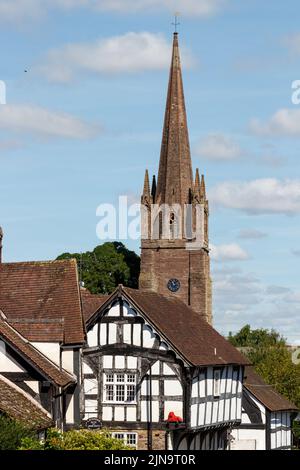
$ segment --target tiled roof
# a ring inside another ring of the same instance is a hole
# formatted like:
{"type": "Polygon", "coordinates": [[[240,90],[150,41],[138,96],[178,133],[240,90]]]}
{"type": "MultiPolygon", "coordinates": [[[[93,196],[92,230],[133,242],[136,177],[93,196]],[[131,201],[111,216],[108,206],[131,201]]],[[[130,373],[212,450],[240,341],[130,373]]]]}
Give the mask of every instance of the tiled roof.
{"type": "Polygon", "coordinates": [[[46,378],[50,381],[61,387],[65,387],[72,383],[76,383],[76,377],[67,372],[59,369],[60,368],[47,358],[23,337],[10,325],[4,320],[2,315],[0,315],[0,338],[6,342],[23,357],[46,378]]]}
{"type": "MultiPolygon", "coordinates": [[[[209,365],[236,364],[242,365],[249,364],[248,360],[222,336],[196,313],[184,303],[177,299],[170,299],[158,294],[151,292],[122,287],[122,291],[127,297],[149,320],[187,361],[194,366],[209,365]]],[[[89,312],[86,321],[91,318],[106,301],[112,299],[116,294],[120,292],[119,288],[110,296],[106,296],[98,300],[99,306],[95,309],[97,302],[89,312]],[[89,313],[94,310],[93,314],[89,313]]]]}
{"type": "Polygon", "coordinates": [[[80,291],[81,293],[82,307],[84,319],[86,321],[108,300],[110,296],[108,295],[97,295],[91,294],[89,290],[83,288],[82,287],[80,291]]]}
{"type": "Polygon", "coordinates": [[[158,328],[183,356],[193,365],[197,366],[206,365],[239,364],[243,365],[250,364],[248,360],[208,323],[201,318],[197,313],[180,300],[176,299],[170,299],[155,293],[132,289],[127,288],[123,288],[124,292],[139,306],[153,324],[157,326],[158,328]]]}
{"type": "Polygon", "coordinates": [[[61,341],[65,344],[75,344],[84,342],[84,328],[81,308],[76,260],[71,260],[57,261],[13,263],[0,263],[0,306],[5,313],[9,322],[22,334],[32,341],[61,341]]]}
{"type": "Polygon", "coordinates": [[[281,395],[271,386],[266,383],[262,378],[262,377],[257,374],[252,366],[247,366],[245,372],[245,380],[244,384],[245,388],[251,392],[268,410],[273,411],[296,411],[298,410],[297,406],[281,395]]]}
{"type": "Polygon", "coordinates": [[[12,418],[22,422],[29,427],[38,430],[45,429],[53,425],[53,423],[50,414],[35,400],[28,394],[6,378],[0,374],[0,410],[12,418]]]}

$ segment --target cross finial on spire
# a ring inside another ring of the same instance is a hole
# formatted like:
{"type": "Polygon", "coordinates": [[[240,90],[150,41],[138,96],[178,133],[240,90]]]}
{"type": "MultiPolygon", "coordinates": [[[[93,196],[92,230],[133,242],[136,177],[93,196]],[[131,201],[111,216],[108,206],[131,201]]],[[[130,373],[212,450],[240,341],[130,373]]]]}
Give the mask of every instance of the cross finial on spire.
{"type": "Polygon", "coordinates": [[[180,24],[180,21],[179,23],[178,19],[180,15],[180,13],[179,12],[175,12],[175,18],[174,23],[171,24],[175,27],[175,31],[173,32],[177,33],[177,28],[180,24]]]}

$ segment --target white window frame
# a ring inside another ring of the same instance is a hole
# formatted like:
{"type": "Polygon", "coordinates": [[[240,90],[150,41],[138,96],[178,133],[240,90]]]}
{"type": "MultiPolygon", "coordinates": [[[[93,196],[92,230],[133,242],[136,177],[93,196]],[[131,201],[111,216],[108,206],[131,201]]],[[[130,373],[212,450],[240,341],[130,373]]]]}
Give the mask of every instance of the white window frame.
{"type": "Polygon", "coordinates": [[[133,432],[113,432],[112,435],[112,437],[118,439],[123,440],[124,444],[126,445],[134,448],[137,449],[138,441],[138,434],[133,432]],[[135,438],[135,443],[133,444],[129,443],[129,436],[134,436],[135,438]]]}
{"type": "Polygon", "coordinates": [[[221,394],[221,370],[219,369],[215,369],[213,373],[213,394],[214,398],[219,398],[221,394]]]}
{"type": "Polygon", "coordinates": [[[115,372],[103,372],[103,403],[110,404],[118,404],[129,405],[136,404],[136,400],[137,386],[136,388],[137,377],[136,372],[123,372],[119,371],[115,372]],[[119,387],[124,387],[124,400],[117,400],[117,391],[119,387]],[[112,401],[107,399],[107,388],[111,386],[113,391],[113,397],[112,401]],[[132,388],[133,390],[134,400],[128,400],[132,393],[132,388]],[[120,376],[124,376],[124,380],[120,380],[120,376]],[[111,380],[106,380],[109,378],[111,380]]]}

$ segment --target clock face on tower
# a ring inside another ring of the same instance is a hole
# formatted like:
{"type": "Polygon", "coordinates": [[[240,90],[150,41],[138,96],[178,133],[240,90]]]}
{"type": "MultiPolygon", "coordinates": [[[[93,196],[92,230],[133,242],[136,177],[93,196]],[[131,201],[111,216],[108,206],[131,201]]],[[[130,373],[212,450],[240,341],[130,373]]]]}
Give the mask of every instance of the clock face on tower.
{"type": "Polygon", "coordinates": [[[170,279],[168,282],[167,286],[170,291],[173,292],[177,292],[179,290],[180,286],[180,281],[177,279],[170,279]]]}

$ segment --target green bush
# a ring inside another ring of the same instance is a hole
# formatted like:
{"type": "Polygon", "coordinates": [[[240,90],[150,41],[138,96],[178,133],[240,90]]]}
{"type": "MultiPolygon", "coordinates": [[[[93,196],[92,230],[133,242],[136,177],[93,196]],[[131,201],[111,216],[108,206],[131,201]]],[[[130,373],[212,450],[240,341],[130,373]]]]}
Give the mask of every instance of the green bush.
{"type": "Polygon", "coordinates": [[[93,431],[84,429],[80,430],[71,430],[63,433],[56,429],[49,429],[44,440],[40,442],[36,439],[31,439],[27,438],[23,439],[19,450],[126,450],[131,448],[124,445],[123,441],[111,437],[111,434],[107,431],[93,431]]]}
{"type": "Polygon", "coordinates": [[[17,450],[21,444],[22,440],[34,438],[34,432],[30,428],[19,422],[8,417],[8,416],[0,414],[0,450],[17,450]]]}

